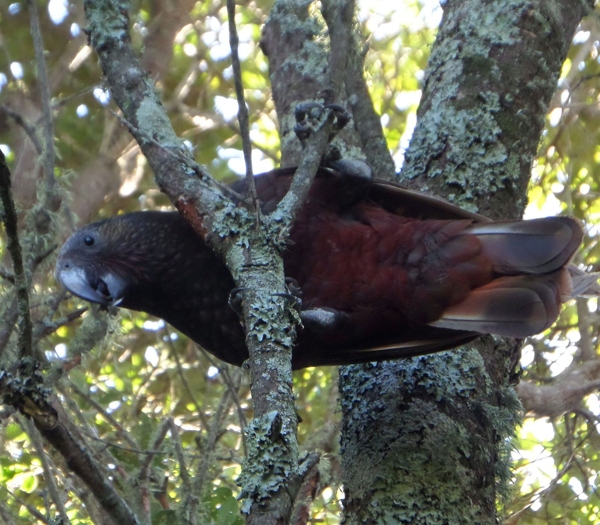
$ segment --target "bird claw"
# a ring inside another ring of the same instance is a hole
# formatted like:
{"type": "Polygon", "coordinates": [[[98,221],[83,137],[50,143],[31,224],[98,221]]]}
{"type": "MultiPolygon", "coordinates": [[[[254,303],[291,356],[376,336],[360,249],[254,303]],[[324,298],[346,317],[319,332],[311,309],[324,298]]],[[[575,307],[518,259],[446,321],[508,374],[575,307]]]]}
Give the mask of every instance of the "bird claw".
{"type": "MultiPolygon", "coordinates": [[[[299,283],[293,278],[286,277],[285,280],[288,292],[278,293],[274,293],[273,296],[282,297],[288,300],[290,304],[295,310],[300,311],[302,304],[301,296],[302,294],[299,283]]],[[[228,305],[234,312],[240,316],[242,315],[243,292],[246,291],[246,287],[237,287],[232,289],[228,298],[228,305]]]]}
{"type": "Polygon", "coordinates": [[[286,285],[290,294],[294,295],[297,299],[300,299],[302,295],[302,291],[300,286],[297,280],[293,278],[289,277],[286,277],[285,280],[286,285]]]}
{"type": "Polygon", "coordinates": [[[278,297],[281,297],[287,300],[291,307],[295,309],[295,310],[299,310],[301,308],[302,302],[300,298],[291,293],[275,293],[271,295],[278,297]]]}
{"type": "Polygon", "coordinates": [[[299,283],[295,279],[290,277],[286,277],[285,281],[288,292],[280,293],[276,293],[272,295],[287,298],[293,308],[299,311],[301,309],[302,303],[301,297],[302,293],[299,283]]]}
{"type": "Polygon", "coordinates": [[[326,104],[325,107],[333,112],[335,118],[334,125],[336,131],[339,131],[345,127],[350,121],[352,117],[350,113],[342,106],[339,104],[330,103],[332,104],[326,104]]]}
{"type": "Polygon", "coordinates": [[[275,293],[274,296],[282,297],[286,299],[290,307],[293,309],[292,312],[297,322],[300,323],[301,321],[300,313],[301,315],[302,302],[301,298],[302,292],[299,283],[295,279],[290,277],[286,277],[285,281],[288,292],[286,293],[275,293]]]}
{"type": "Polygon", "coordinates": [[[228,298],[228,305],[237,315],[241,317],[242,313],[243,292],[247,289],[243,287],[236,287],[230,291],[228,298]]]}
{"type": "Polygon", "coordinates": [[[333,118],[334,135],[347,125],[351,118],[350,114],[342,105],[333,103],[325,104],[314,102],[305,102],[297,105],[294,111],[294,115],[297,123],[294,127],[294,131],[301,142],[304,143],[312,133],[318,130],[322,126],[324,112],[329,112],[326,118],[333,118]]]}
{"type": "Polygon", "coordinates": [[[304,102],[297,105],[294,110],[294,115],[297,123],[301,123],[309,119],[317,121],[321,118],[325,107],[323,104],[316,102],[304,102]]]}

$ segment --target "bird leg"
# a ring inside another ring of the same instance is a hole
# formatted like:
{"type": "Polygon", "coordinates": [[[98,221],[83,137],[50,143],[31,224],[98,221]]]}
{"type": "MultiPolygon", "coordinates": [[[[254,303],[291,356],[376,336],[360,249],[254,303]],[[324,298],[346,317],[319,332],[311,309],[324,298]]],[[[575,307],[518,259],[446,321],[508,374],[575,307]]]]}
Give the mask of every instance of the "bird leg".
{"type": "Polygon", "coordinates": [[[296,105],[294,115],[297,123],[294,127],[294,132],[303,145],[310,135],[318,129],[321,125],[323,113],[327,110],[333,118],[333,132],[329,139],[330,140],[344,127],[346,126],[351,119],[350,113],[342,106],[338,104],[323,104],[316,102],[307,102],[296,105]]]}
{"type": "Polygon", "coordinates": [[[289,277],[285,277],[285,282],[289,292],[292,295],[297,299],[295,300],[301,301],[302,291],[300,286],[297,280],[293,278],[289,277]]]}
{"type": "Polygon", "coordinates": [[[301,298],[302,292],[299,284],[294,278],[286,277],[285,279],[289,292],[288,294],[274,294],[277,295],[294,299],[294,307],[299,311],[301,319],[305,329],[322,334],[335,329],[343,322],[348,319],[348,315],[334,309],[326,307],[305,310],[301,310],[302,303],[301,298]]]}

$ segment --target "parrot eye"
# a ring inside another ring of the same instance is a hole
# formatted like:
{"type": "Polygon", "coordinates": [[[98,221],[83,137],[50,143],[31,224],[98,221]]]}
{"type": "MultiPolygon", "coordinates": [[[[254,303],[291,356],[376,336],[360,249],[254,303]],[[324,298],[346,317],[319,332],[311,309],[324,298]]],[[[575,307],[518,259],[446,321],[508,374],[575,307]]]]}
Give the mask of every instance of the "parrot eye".
{"type": "Polygon", "coordinates": [[[86,246],[92,246],[94,243],[95,242],[93,237],[89,235],[85,235],[83,240],[86,246]]]}

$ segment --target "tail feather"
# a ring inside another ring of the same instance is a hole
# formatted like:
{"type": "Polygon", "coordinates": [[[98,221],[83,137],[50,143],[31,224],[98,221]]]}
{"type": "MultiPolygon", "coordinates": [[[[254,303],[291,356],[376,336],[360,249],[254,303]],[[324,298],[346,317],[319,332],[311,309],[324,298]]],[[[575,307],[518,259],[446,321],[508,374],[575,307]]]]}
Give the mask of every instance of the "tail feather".
{"type": "Polygon", "coordinates": [[[564,299],[564,301],[580,296],[587,297],[600,297],[600,285],[597,280],[600,278],[600,273],[597,272],[593,273],[587,273],[570,263],[567,267],[573,283],[573,290],[570,297],[564,299]]]}
{"type": "Polygon", "coordinates": [[[576,219],[568,217],[554,217],[525,221],[510,221],[504,222],[475,224],[469,227],[466,232],[476,235],[482,244],[483,251],[494,263],[493,268],[495,272],[504,275],[513,275],[521,273],[536,274],[552,272],[566,265],[579,246],[583,237],[583,229],[576,219]]]}
{"type": "Polygon", "coordinates": [[[570,274],[565,268],[552,273],[535,276],[527,275],[503,277],[472,291],[465,300],[446,309],[439,320],[429,324],[435,327],[495,334],[505,336],[522,338],[541,332],[553,324],[558,316],[563,297],[570,297],[574,291],[570,274]]]}

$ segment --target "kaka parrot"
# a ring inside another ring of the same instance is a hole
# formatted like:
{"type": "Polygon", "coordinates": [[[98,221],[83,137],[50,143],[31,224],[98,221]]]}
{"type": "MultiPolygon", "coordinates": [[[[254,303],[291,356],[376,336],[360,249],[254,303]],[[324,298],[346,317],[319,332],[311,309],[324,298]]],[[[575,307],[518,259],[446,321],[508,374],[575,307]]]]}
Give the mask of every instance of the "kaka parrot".
{"type": "MultiPolygon", "coordinates": [[[[596,278],[579,270],[569,262],[582,241],[583,231],[577,220],[565,216],[523,221],[494,222],[438,199],[403,189],[395,184],[378,180],[358,181],[332,170],[321,168],[292,230],[289,244],[283,254],[286,277],[296,280],[302,292],[301,315],[303,322],[293,353],[293,368],[326,365],[341,365],[425,354],[455,347],[486,333],[521,338],[541,332],[555,323],[562,303],[594,286],[596,278]]],[[[235,283],[224,264],[177,212],[134,212],[94,223],[75,232],[62,247],[57,263],[56,277],[71,293],[89,301],[147,312],[165,320],[216,356],[230,364],[241,365],[248,356],[244,331],[228,300],[235,283]]],[[[281,169],[256,177],[257,190],[264,213],[272,211],[288,189],[294,169],[281,169]]],[[[243,180],[234,188],[241,193],[245,184],[243,180]]]]}

